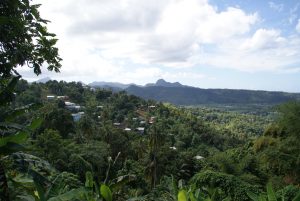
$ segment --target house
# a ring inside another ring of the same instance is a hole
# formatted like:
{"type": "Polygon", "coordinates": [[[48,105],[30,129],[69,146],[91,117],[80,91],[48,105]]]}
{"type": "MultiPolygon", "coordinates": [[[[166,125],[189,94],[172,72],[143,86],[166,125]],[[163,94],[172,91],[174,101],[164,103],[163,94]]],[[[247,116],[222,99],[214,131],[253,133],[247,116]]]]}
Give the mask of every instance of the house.
{"type": "Polygon", "coordinates": [[[70,98],[67,96],[57,96],[57,99],[64,100],[68,100],[70,98]]]}
{"type": "Polygon", "coordinates": [[[73,114],[71,114],[73,119],[73,121],[77,122],[78,121],[80,120],[81,116],[81,114],[77,113],[73,114]]]}
{"type": "Polygon", "coordinates": [[[65,107],[70,110],[79,110],[80,108],[80,106],[76,106],[76,104],[68,101],[65,101],[65,107]]]}
{"type": "Polygon", "coordinates": [[[52,95],[47,95],[47,100],[52,100],[56,99],[56,96],[52,95]]]}
{"type": "Polygon", "coordinates": [[[68,101],[63,102],[65,103],[65,106],[75,106],[75,103],[73,103],[68,101]]]}
{"type": "Polygon", "coordinates": [[[75,104],[74,109],[78,110],[82,107],[80,106],[76,105],[75,104]]]}
{"type": "Polygon", "coordinates": [[[170,147],[170,149],[176,150],[178,149],[174,146],[170,147]]]}
{"type": "Polygon", "coordinates": [[[145,129],[144,127],[139,127],[135,129],[140,133],[143,134],[145,129]]]}
{"type": "Polygon", "coordinates": [[[155,105],[151,105],[147,107],[151,109],[156,108],[156,106],[155,105]]]}
{"type": "Polygon", "coordinates": [[[120,126],[121,124],[122,123],[116,122],[112,124],[115,126],[120,126]]]}
{"type": "Polygon", "coordinates": [[[205,158],[199,155],[197,155],[194,157],[197,161],[198,160],[204,159],[205,158]]]}
{"type": "Polygon", "coordinates": [[[130,128],[126,128],[123,130],[127,131],[131,131],[131,129],[130,128]]]}

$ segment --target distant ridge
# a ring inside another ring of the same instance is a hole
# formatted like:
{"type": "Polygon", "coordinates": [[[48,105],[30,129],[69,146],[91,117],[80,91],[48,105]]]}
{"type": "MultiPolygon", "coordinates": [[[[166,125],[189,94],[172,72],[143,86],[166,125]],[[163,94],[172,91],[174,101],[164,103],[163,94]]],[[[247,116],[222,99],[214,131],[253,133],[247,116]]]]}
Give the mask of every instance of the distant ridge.
{"type": "Polygon", "coordinates": [[[89,84],[88,85],[92,87],[105,88],[112,88],[121,89],[121,90],[125,89],[131,85],[136,85],[134,84],[124,84],[117,82],[103,82],[105,81],[97,82],[95,81],[89,84]]]}
{"type": "Polygon", "coordinates": [[[199,88],[183,85],[181,83],[177,82],[172,83],[168,82],[163,79],[159,79],[154,83],[150,83],[143,86],[139,86],[135,84],[124,84],[117,82],[93,82],[89,84],[89,86],[110,89],[114,91],[120,91],[125,90],[130,94],[138,96],[145,99],[152,99],[157,101],[168,102],[178,105],[188,105],[211,104],[277,104],[293,100],[300,100],[300,94],[296,93],[276,92],[272,91],[250,90],[224,89],[205,89],[199,88]]]}
{"type": "Polygon", "coordinates": [[[283,92],[258,91],[250,90],[221,89],[204,89],[192,87],[170,87],[154,86],[144,87],[130,86],[125,90],[130,94],[136,95],[145,99],[152,99],[157,101],[168,102],[178,105],[188,105],[211,104],[277,104],[293,100],[300,100],[300,94],[287,93],[283,92]]]}

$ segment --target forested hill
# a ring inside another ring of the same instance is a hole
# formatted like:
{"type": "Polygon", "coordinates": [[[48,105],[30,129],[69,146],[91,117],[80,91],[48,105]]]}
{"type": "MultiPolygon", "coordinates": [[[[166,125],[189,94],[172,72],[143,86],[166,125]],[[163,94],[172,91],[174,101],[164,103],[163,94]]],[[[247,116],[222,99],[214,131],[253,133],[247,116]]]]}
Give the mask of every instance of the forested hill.
{"type": "Polygon", "coordinates": [[[11,104],[7,107],[0,107],[0,118],[2,125],[0,131],[3,136],[0,140],[1,163],[5,165],[8,181],[14,181],[7,184],[12,199],[0,199],[1,200],[19,200],[24,197],[33,198],[27,200],[38,200],[46,194],[48,200],[91,201],[105,196],[104,187],[110,194],[111,199],[101,199],[106,201],[141,200],[150,201],[159,200],[178,201],[177,197],[188,188],[191,195],[202,195],[207,201],[210,195],[206,189],[219,193],[217,199],[210,199],[214,201],[222,200],[243,201],[250,201],[249,192],[260,194],[269,181],[279,193],[284,192],[285,200],[291,200],[299,191],[300,175],[299,168],[299,120],[300,102],[287,103],[278,108],[276,121],[269,114],[245,114],[211,108],[193,107],[185,108],[143,99],[127,94],[123,91],[114,93],[104,89],[96,89],[76,82],[50,81],[43,83],[30,83],[21,79],[14,89],[11,104]],[[14,151],[16,146],[21,152],[14,151]],[[24,133],[18,131],[24,127],[24,133]],[[11,150],[11,155],[4,155],[11,150]]]}
{"type": "Polygon", "coordinates": [[[141,97],[145,99],[152,99],[158,101],[169,102],[178,105],[188,105],[211,104],[276,104],[285,102],[291,100],[300,100],[300,94],[293,93],[277,92],[266,91],[244,90],[222,89],[205,89],[190,87],[171,87],[157,86],[141,87],[132,85],[125,90],[129,93],[141,97]]]}

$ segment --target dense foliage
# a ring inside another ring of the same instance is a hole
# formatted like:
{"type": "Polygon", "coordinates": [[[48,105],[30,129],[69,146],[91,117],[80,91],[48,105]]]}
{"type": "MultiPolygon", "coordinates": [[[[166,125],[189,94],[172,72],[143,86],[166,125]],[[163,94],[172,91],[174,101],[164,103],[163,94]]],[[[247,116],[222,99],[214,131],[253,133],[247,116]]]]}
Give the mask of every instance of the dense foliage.
{"type": "MultiPolygon", "coordinates": [[[[243,113],[204,108],[178,108],[170,104],[145,100],[132,95],[128,95],[123,91],[117,93],[107,90],[91,88],[78,82],[50,81],[46,83],[30,83],[21,79],[15,68],[26,63],[38,74],[43,63],[49,63],[48,69],[58,71],[60,66],[57,50],[54,46],[56,41],[43,25],[46,21],[40,18],[36,5],[31,5],[28,0],[3,0],[0,5],[1,44],[0,101],[0,200],[54,201],[137,200],[177,200],[181,201],[220,200],[288,200],[299,201],[300,165],[299,128],[300,114],[300,103],[295,101],[283,104],[277,108],[277,113],[254,113],[250,111],[243,113]]],[[[231,94],[233,98],[241,98],[241,93],[231,94]]],[[[279,96],[274,102],[288,100],[279,96]]],[[[268,94],[275,97],[279,94],[268,94]]],[[[260,100],[264,99],[264,93],[260,100]]]]}
{"type": "MultiPolygon", "coordinates": [[[[32,191],[37,181],[36,174],[40,175],[46,183],[63,174],[66,180],[60,182],[61,188],[68,188],[58,193],[62,194],[72,191],[75,197],[88,196],[80,200],[99,199],[104,196],[95,189],[105,184],[112,192],[113,200],[124,200],[128,199],[145,200],[176,200],[179,189],[184,189],[192,195],[199,191],[202,197],[208,197],[215,193],[215,200],[225,199],[238,200],[251,200],[247,193],[260,194],[268,182],[272,182],[274,189],[281,195],[286,188],[293,188],[286,195],[290,198],[296,195],[299,182],[299,170],[294,167],[299,167],[298,124],[293,123],[299,118],[299,102],[293,102],[280,106],[277,113],[249,114],[210,108],[178,108],[174,106],[141,99],[123,92],[114,93],[103,89],[94,89],[77,82],[49,81],[44,84],[31,83],[21,80],[16,87],[17,95],[12,105],[16,107],[21,107],[27,104],[29,100],[44,105],[33,112],[29,111],[17,117],[16,121],[20,124],[26,124],[29,119],[36,118],[44,120],[35,131],[31,133],[30,139],[24,144],[27,148],[26,154],[19,152],[25,161],[35,161],[34,165],[15,169],[12,167],[25,166],[20,161],[16,162],[13,155],[3,160],[8,169],[8,177],[13,182],[9,185],[10,189],[17,188],[12,184],[22,178],[33,184],[32,191]],[[86,173],[91,174],[92,186],[90,190],[86,187],[86,173]],[[80,119],[75,120],[73,115],[81,113],[80,119]],[[74,107],[67,106],[71,102],[75,103],[74,107]]],[[[26,196],[34,200],[34,195],[28,195],[27,184],[20,182],[19,188],[11,195],[13,200],[26,196]]],[[[42,187],[46,193],[49,187],[45,183],[42,187]]]]}

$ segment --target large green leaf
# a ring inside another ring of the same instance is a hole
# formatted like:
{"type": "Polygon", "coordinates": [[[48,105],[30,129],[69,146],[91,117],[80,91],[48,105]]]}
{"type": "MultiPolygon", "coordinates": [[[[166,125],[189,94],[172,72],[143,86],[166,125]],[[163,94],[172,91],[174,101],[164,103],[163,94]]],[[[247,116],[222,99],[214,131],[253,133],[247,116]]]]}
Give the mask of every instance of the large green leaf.
{"type": "Polygon", "coordinates": [[[6,143],[10,143],[19,144],[25,142],[26,138],[27,140],[28,134],[28,133],[21,131],[23,132],[19,132],[16,134],[0,138],[0,147],[6,146],[8,144],[6,143]]]}
{"type": "Polygon", "coordinates": [[[102,184],[100,188],[100,192],[102,197],[107,201],[112,201],[112,193],[109,187],[104,184],[102,184]]]}
{"type": "Polygon", "coordinates": [[[16,197],[20,199],[17,200],[28,201],[36,201],[36,199],[31,195],[20,195],[16,197]]]}
{"type": "Polygon", "coordinates": [[[51,198],[47,200],[50,201],[69,201],[74,199],[78,200],[82,200],[84,197],[85,192],[86,194],[86,190],[83,188],[77,188],[79,189],[74,189],[69,191],[65,193],[51,198]]]}
{"type": "Polygon", "coordinates": [[[14,76],[16,77],[12,77],[9,82],[0,92],[0,106],[3,106],[7,104],[11,101],[12,101],[14,95],[13,92],[18,81],[21,77],[22,76],[14,76]]]}
{"type": "Polygon", "coordinates": [[[10,122],[15,120],[15,118],[27,112],[28,111],[35,110],[43,106],[41,105],[43,104],[34,103],[36,104],[29,104],[23,107],[14,109],[13,111],[9,111],[9,112],[4,114],[5,120],[6,122],[10,122]]]}
{"type": "Polygon", "coordinates": [[[258,201],[259,199],[258,200],[258,195],[255,194],[251,192],[247,192],[247,194],[249,197],[250,198],[254,201],[258,201]]]}
{"type": "Polygon", "coordinates": [[[267,186],[267,193],[268,201],[277,201],[276,196],[271,183],[268,183],[267,186]]]}
{"type": "Polygon", "coordinates": [[[85,177],[86,175],[85,187],[89,188],[93,188],[94,181],[93,180],[93,176],[91,172],[89,171],[87,171],[85,177]]]}
{"type": "Polygon", "coordinates": [[[25,147],[19,144],[11,142],[7,142],[5,145],[0,147],[0,154],[6,155],[16,152],[25,150],[25,147]]]}
{"type": "Polygon", "coordinates": [[[34,130],[40,127],[43,121],[43,119],[41,118],[36,118],[36,120],[35,118],[27,128],[33,130],[34,130]]]}
{"type": "Polygon", "coordinates": [[[184,190],[180,190],[178,193],[178,201],[188,201],[188,199],[187,192],[184,190]]]}
{"type": "Polygon", "coordinates": [[[295,199],[294,197],[292,201],[300,201],[300,190],[297,195],[296,194],[295,199]]]}
{"type": "Polygon", "coordinates": [[[111,185],[110,186],[110,187],[113,191],[120,188],[126,184],[127,183],[136,179],[136,176],[134,175],[123,175],[121,176],[120,176],[113,180],[111,185]]]}

